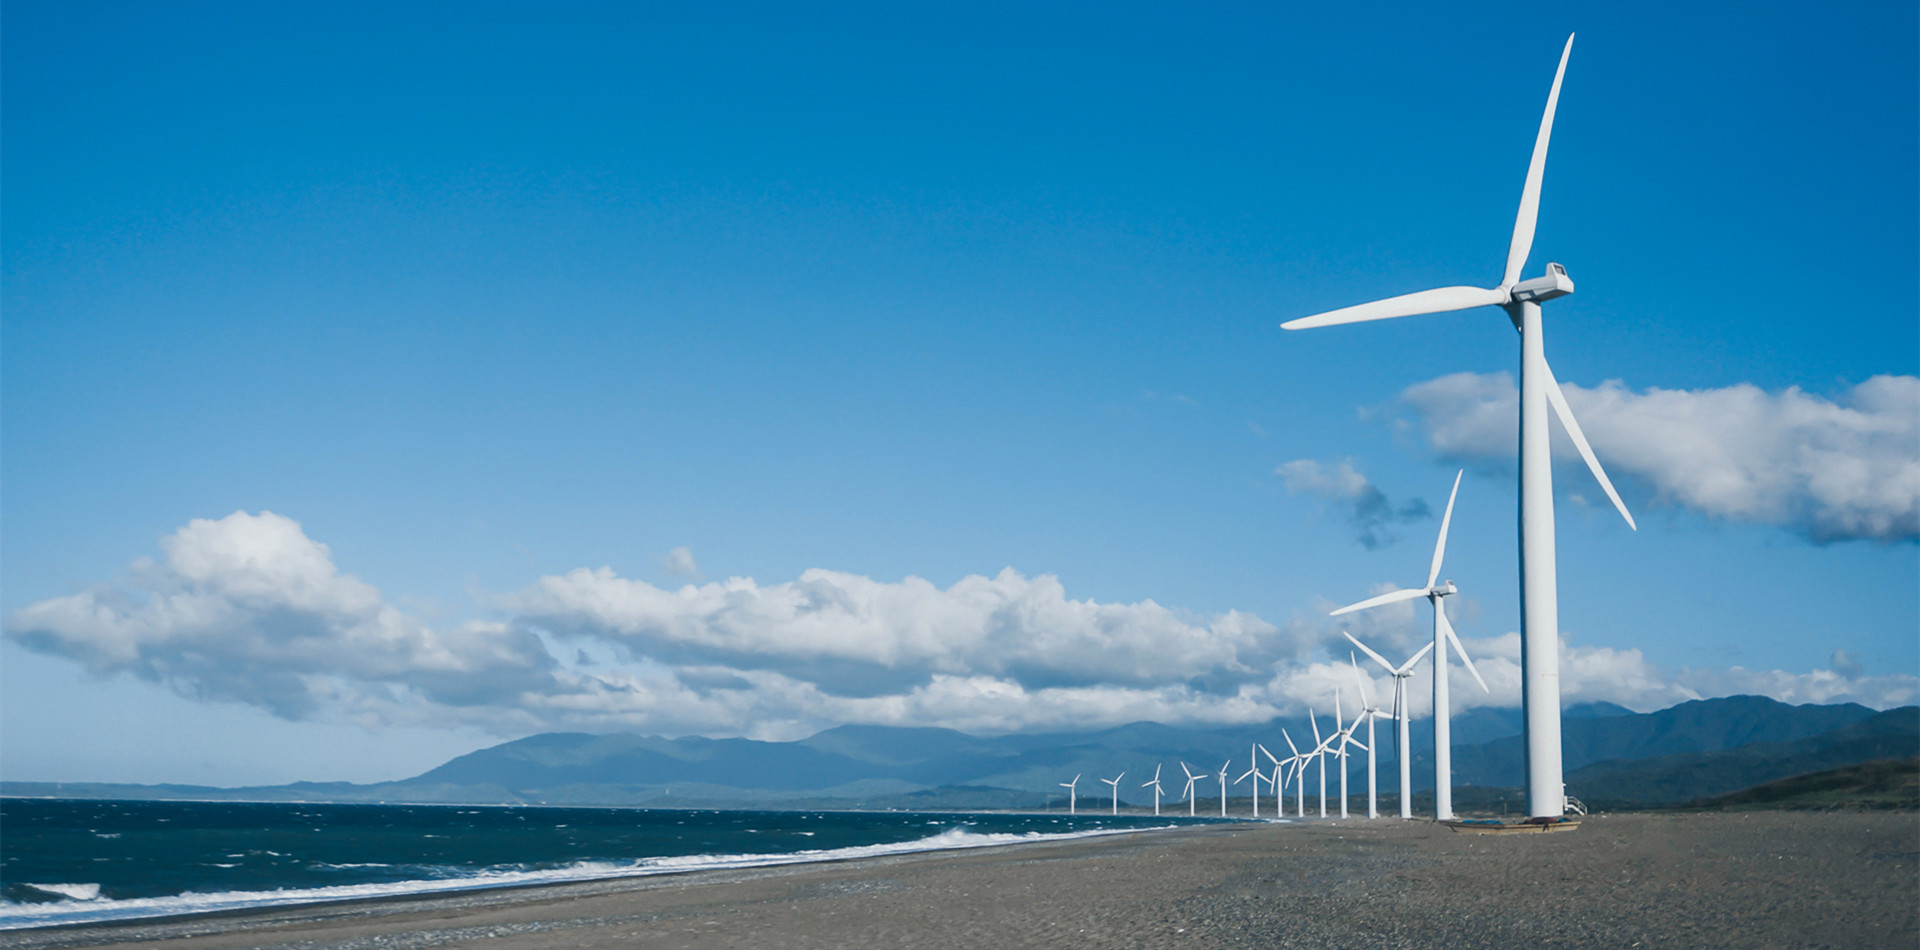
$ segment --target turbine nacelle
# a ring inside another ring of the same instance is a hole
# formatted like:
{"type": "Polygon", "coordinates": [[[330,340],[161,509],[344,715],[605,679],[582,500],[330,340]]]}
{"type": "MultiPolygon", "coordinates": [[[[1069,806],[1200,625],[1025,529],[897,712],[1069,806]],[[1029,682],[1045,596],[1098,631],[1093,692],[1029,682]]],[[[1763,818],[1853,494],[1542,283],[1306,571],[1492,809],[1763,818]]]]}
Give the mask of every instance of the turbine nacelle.
{"type": "Polygon", "coordinates": [[[1573,293],[1574,285],[1563,266],[1557,263],[1549,263],[1547,273],[1540,277],[1518,283],[1511,289],[1509,297],[1511,303],[1533,302],[1537,304],[1573,293]]]}

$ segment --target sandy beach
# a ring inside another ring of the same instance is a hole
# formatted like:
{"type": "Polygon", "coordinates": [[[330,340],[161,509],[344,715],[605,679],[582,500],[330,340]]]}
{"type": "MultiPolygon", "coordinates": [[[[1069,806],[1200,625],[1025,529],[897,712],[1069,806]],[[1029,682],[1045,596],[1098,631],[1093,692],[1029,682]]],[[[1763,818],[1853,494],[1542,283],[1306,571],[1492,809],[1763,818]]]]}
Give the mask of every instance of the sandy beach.
{"type": "Polygon", "coordinates": [[[1234,825],[770,869],[725,871],[141,923],[15,932],[0,937],[8,947],[357,948],[785,947],[1408,947],[1916,947],[1920,942],[1920,817],[1910,813],[1770,813],[1596,815],[1571,834],[1466,836],[1426,822],[1366,821],[1234,825]]]}

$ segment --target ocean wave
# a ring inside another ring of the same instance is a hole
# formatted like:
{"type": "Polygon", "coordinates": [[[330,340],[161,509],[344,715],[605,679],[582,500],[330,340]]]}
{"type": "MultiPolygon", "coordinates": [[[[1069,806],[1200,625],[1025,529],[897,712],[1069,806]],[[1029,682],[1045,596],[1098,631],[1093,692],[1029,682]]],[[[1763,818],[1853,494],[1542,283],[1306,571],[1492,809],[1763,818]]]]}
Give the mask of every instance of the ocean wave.
{"type": "Polygon", "coordinates": [[[98,884],[31,884],[27,886],[67,898],[54,903],[21,903],[0,899],[0,930],[278,907],[330,901],[438,894],[504,887],[579,882],[722,869],[779,866],[921,852],[978,848],[1010,844],[1094,837],[1176,827],[1169,825],[1146,828],[1100,829],[1071,832],[979,833],[955,828],[912,841],[772,854],[705,854],[649,858],[628,862],[580,862],[559,868],[540,870],[479,870],[463,877],[261,891],[189,892],[163,898],[100,899],[98,884]]]}

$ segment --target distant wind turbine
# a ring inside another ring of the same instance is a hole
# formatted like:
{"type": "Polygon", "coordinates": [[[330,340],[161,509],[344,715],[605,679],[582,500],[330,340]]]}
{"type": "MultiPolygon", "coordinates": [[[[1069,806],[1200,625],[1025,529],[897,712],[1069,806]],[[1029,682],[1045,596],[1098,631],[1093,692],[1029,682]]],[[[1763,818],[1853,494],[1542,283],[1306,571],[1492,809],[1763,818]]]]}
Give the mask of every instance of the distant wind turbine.
{"type": "Polygon", "coordinates": [[[1435,751],[1436,819],[1448,820],[1454,817],[1451,805],[1450,708],[1448,677],[1448,644],[1458,651],[1463,665],[1484,690],[1490,691],[1454,632],[1446,616],[1443,599],[1459,591],[1450,579],[1443,585],[1437,583],[1443,562],[1452,513],[1463,470],[1457,475],[1442,522],[1431,562],[1428,580],[1425,588],[1397,590],[1332,611],[1335,616],[1377,606],[1425,597],[1430,600],[1434,613],[1433,633],[1434,661],[1433,691],[1435,751]]]}
{"type": "Polygon", "coordinates": [[[1152,787],[1154,794],[1154,813],[1157,818],[1160,814],[1160,803],[1164,790],[1161,784],[1161,765],[1157,763],[1156,770],[1152,779],[1140,786],[1144,788],[1152,787]]]}
{"type": "Polygon", "coordinates": [[[1406,681],[1419,661],[1434,647],[1432,643],[1426,644],[1403,664],[1397,668],[1344,630],[1346,637],[1394,677],[1394,718],[1396,726],[1396,752],[1400,781],[1400,818],[1411,819],[1411,762],[1409,729],[1410,715],[1405,696],[1406,681]]]}
{"type": "Polygon", "coordinates": [[[1326,766],[1327,751],[1333,736],[1322,739],[1317,726],[1317,718],[1310,707],[1310,723],[1313,729],[1316,745],[1308,755],[1318,757],[1319,792],[1320,798],[1319,817],[1323,818],[1327,817],[1326,766]]]}
{"type": "Polygon", "coordinates": [[[1283,727],[1283,737],[1294,754],[1287,760],[1292,767],[1292,778],[1296,791],[1296,817],[1305,818],[1304,803],[1304,775],[1306,768],[1307,755],[1303,755],[1283,727]]]}
{"type": "Polygon", "coordinates": [[[1273,766],[1272,776],[1269,780],[1269,786],[1275,796],[1275,817],[1284,817],[1284,806],[1281,761],[1277,758],[1261,744],[1256,743],[1256,747],[1260,753],[1266,757],[1273,766]]]}
{"type": "Polygon", "coordinates": [[[1223,762],[1218,775],[1221,791],[1221,817],[1227,817],[1226,791],[1227,787],[1230,762],[1230,758],[1223,762]]]}
{"type": "MultiPolygon", "coordinates": [[[[1257,758],[1252,760],[1249,770],[1241,776],[1235,779],[1235,785],[1252,778],[1252,816],[1256,818],[1259,816],[1258,807],[1258,791],[1260,782],[1264,780],[1264,775],[1260,772],[1257,758]]],[[[1250,749],[1250,759],[1254,750],[1250,749]]]]}
{"type": "Polygon", "coordinates": [[[1076,787],[1081,774],[1077,774],[1071,783],[1058,783],[1063,787],[1069,789],[1070,807],[1070,815],[1076,814],[1076,787]]]}
{"type": "Polygon", "coordinates": [[[1363,705],[1358,717],[1366,720],[1369,733],[1367,742],[1364,747],[1368,752],[1367,774],[1368,778],[1368,819],[1375,819],[1379,817],[1377,809],[1377,776],[1375,722],[1377,718],[1386,715],[1386,711],[1372,703],[1366,678],[1359,670],[1356,657],[1350,652],[1350,659],[1363,705]]]}
{"type": "Polygon", "coordinates": [[[1188,801],[1190,808],[1190,817],[1195,816],[1196,801],[1195,796],[1195,785],[1197,781],[1204,777],[1204,773],[1196,774],[1182,760],[1181,767],[1187,776],[1187,780],[1183,795],[1188,801]]]}
{"type": "MultiPolygon", "coordinates": [[[[1521,336],[1519,428],[1519,508],[1522,664],[1528,810],[1532,818],[1559,818],[1566,810],[1561,737],[1556,557],[1548,408],[1556,416],[1597,481],[1631,528],[1638,528],[1594,454],[1544,356],[1542,303],[1572,293],[1575,286],[1560,263],[1548,263],[1545,276],[1520,281],[1535,235],[1544,170],[1558,97],[1573,42],[1570,34],[1559,62],[1535,141],[1500,286],[1489,288],[1454,286],[1422,291],[1289,321],[1281,326],[1291,330],[1467,309],[1488,305],[1501,306],[1521,336]]],[[[1445,654],[1436,653],[1436,682],[1444,682],[1445,654]]],[[[1444,713],[1436,709],[1436,727],[1445,722],[1444,713]]]]}
{"type": "Polygon", "coordinates": [[[1340,765],[1340,817],[1344,819],[1349,817],[1348,806],[1349,802],[1348,783],[1348,749],[1350,745],[1368,748],[1352,736],[1360,721],[1359,715],[1350,723],[1342,726],[1339,695],[1336,691],[1336,733],[1339,743],[1339,749],[1334,753],[1338,758],[1340,765]]]}
{"type": "Polygon", "coordinates": [[[1112,786],[1112,814],[1117,816],[1118,796],[1118,788],[1120,783],[1120,779],[1124,777],[1124,771],[1112,779],[1106,779],[1102,778],[1101,781],[1112,786]]]}

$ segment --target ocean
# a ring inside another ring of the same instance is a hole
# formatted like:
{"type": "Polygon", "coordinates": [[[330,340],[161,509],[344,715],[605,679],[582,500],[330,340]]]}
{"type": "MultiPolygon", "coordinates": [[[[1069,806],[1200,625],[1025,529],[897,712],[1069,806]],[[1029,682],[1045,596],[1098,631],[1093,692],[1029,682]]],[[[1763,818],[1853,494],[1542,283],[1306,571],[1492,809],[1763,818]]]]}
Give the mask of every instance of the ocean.
{"type": "Polygon", "coordinates": [[[1184,816],[1021,814],[625,809],[616,808],[60,800],[0,798],[0,930],[304,903],[724,868],[749,867],[1107,834],[1195,821],[1184,816]]]}

